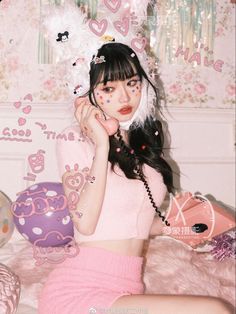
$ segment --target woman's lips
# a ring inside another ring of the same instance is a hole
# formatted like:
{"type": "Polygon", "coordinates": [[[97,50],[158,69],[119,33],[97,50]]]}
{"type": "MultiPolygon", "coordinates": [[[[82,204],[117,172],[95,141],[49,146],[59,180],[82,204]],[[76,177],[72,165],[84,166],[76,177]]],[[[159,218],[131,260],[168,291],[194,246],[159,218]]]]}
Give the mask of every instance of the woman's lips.
{"type": "Polygon", "coordinates": [[[117,112],[121,113],[123,115],[130,114],[132,111],[132,107],[131,106],[127,106],[125,107],[124,107],[117,112]]]}

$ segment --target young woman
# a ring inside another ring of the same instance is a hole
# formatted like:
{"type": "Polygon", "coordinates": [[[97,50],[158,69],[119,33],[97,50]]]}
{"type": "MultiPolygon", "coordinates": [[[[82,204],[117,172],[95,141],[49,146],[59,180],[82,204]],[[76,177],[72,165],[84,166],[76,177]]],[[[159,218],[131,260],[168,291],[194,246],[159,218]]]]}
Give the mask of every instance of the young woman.
{"type": "Polygon", "coordinates": [[[174,192],[172,170],[163,157],[163,134],[161,122],[153,115],[154,111],[146,110],[145,93],[152,88],[156,95],[155,107],[159,109],[160,89],[153,84],[141,66],[137,56],[131,48],[123,44],[112,42],[103,45],[91,63],[90,74],[90,90],[85,97],[77,99],[75,115],[77,124],[66,129],[65,134],[73,133],[74,141],[59,140],[57,154],[64,188],[68,201],[70,212],[75,228],[75,237],[80,249],[79,254],[73,258],[68,258],[51,272],[39,298],[39,314],[131,313],[154,314],[184,313],[213,314],[233,313],[229,304],[222,300],[214,297],[194,296],[154,295],[144,294],[144,284],[142,280],[142,270],[144,263],[143,251],[144,241],[151,235],[161,234],[164,226],[169,225],[159,210],[167,191],[174,192]],[[109,136],[105,124],[111,117],[120,123],[116,134],[109,136]]]}

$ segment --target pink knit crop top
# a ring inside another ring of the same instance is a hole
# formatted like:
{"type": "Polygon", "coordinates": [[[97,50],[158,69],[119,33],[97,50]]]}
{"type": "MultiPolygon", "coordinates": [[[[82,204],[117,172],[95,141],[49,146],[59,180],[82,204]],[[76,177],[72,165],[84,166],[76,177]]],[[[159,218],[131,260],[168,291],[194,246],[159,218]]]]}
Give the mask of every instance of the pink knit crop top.
{"type": "MultiPolygon", "coordinates": [[[[128,179],[120,168],[116,165],[114,169],[116,173],[111,170],[111,163],[108,162],[107,180],[105,194],[100,216],[94,233],[91,235],[83,235],[74,227],[74,237],[77,242],[82,242],[104,240],[114,240],[134,238],[139,239],[148,239],[150,230],[155,214],[155,210],[152,206],[143,182],[135,179],[128,179]]],[[[75,164],[78,164],[81,171],[85,168],[90,168],[92,164],[95,151],[95,147],[91,140],[82,136],[78,125],[74,125],[65,129],[62,133],[61,138],[57,140],[57,154],[59,171],[61,178],[65,171],[65,165],[69,165],[73,169],[75,164]]],[[[163,203],[167,190],[166,185],[164,184],[162,175],[154,169],[145,164],[143,169],[155,202],[158,207],[163,203]]]]}

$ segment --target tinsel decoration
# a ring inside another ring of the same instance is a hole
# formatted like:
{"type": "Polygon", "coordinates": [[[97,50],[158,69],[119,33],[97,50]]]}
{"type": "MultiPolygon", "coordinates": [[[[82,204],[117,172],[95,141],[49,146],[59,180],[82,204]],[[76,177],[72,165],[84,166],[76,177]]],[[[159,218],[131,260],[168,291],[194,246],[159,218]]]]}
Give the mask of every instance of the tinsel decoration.
{"type": "Polygon", "coordinates": [[[84,12],[84,13],[86,12],[89,18],[95,19],[97,15],[98,0],[74,0],[78,7],[80,7],[84,12]]]}
{"type": "Polygon", "coordinates": [[[236,231],[232,231],[230,232],[224,233],[212,238],[212,241],[208,244],[212,246],[212,248],[209,252],[213,255],[213,257],[220,261],[224,260],[226,258],[236,258],[236,231]]]}
{"type": "Polygon", "coordinates": [[[156,39],[152,41],[154,50],[161,63],[172,64],[170,63],[182,64],[187,61],[182,58],[175,59],[175,54],[178,48],[181,47],[185,49],[189,48],[189,56],[196,52],[200,52],[200,44],[204,45],[207,49],[206,53],[211,52],[211,56],[213,59],[214,40],[216,17],[216,1],[212,0],[200,0],[196,1],[192,0],[169,0],[163,1],[157,0],[157,11],[158,15],[156,39]]]}

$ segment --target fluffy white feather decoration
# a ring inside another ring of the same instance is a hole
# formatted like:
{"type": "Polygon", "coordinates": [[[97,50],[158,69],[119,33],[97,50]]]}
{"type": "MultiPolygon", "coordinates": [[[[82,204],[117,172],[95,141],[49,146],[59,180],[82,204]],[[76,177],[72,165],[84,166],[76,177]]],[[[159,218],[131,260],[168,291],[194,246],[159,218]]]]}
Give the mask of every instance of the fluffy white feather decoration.
{"type": "MultiPolygon", "coordinates": [[[[72,100],[78,96],[81,96],[89,90],[89,75],[90,63],[94,55],[96,55],[97,51],[104,43],[104,37],[114,37],[116,41],[131,46],[138,57],[143,68],[149,73],[148,57],[145,50],[141,49],[133,44],[134,40],[139,44],[143,39],[140,30],[138,32],[136,27],[129,26],[129,30],[125,36],[114,27],[114,16],[111,14],[100,20],[88,20],[87,15],[82,13],[79,7],[72,1],[68,0],[62,6],[54,5],[48,5],[43,7],[42,14],[42,29],[45,36],[53,48],[57,63],[61,62],[67,65],[67,84],[71,92],[72,100]],[[102,25],[106,30],[101,34],[102,25]],[[98,36],[99,32],[102,36],[98,36]]],[[[145,103],[140,107],[139,114],[135,119],[137,123],[142,123],[147,115],[152,114],[154,93],[152,88],[143,89],[142,99],[145,103]]],[[[142,10],[145,11],[147,6],[148,0],[142,6],[142,10]]]]}

